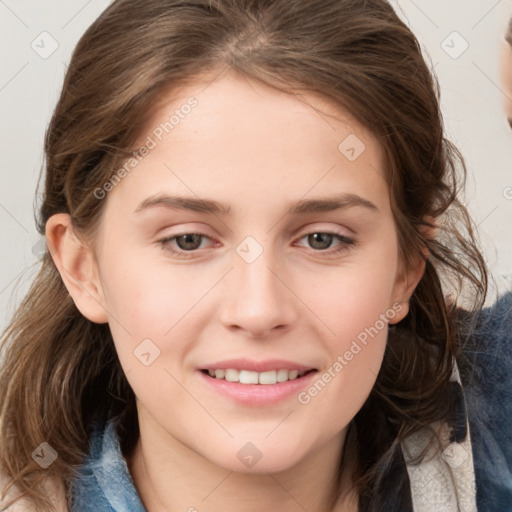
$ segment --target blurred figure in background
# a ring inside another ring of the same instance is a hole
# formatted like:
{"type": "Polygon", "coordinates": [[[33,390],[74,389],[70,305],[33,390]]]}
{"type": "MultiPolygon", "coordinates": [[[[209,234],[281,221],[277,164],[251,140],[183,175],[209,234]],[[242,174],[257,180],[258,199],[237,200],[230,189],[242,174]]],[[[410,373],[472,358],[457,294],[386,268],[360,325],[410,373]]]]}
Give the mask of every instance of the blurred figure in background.
{"type": "Polygon", "coordinates": [[[505,110],[508,121],[512,129],[512,18],[510,19],[505,39],[506,42],[503,46],[501,65],[501,73],[502,89],[505,94],[504,99],[505,110]]]}

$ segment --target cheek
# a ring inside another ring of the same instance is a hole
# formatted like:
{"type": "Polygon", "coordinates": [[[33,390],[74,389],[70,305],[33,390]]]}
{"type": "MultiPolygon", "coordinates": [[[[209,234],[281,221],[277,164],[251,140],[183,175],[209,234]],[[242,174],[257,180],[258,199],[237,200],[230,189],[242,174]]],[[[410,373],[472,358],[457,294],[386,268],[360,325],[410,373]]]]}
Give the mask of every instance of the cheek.
{"type": "Polygon", "coordinates": [[[108,310],[114,321],[118,320],[126,330],[138,336],[164,336],[182,318],[194,309],[195,305],[199,302],[208,289],[219,279],[205,268],[203,272],[184,266],[162,263],[150,265],[144,265],[139,262],[145,260],[141,257],[140,261],[126,259],[121,263],[112,267],[105,272],[105,277],[102,282],[108,310]]]}
{"type": "Polygon", "coordinates": [[[308,289],[304,287],[302,293],[306,294],[308,303],[314,312],[322,321],[322,330],[326,351],[330,356],[313,387],[306,391],[299,403],[307,404],[322,393],[322,401],[343,404],[343,407],[333,409],[329,412],[318,409],[317,413],[338,415],[337,423],[342,424],[352,418],[363,404],[374,384],[381,366],[387,340],[389,321],[393,321],[404,307],[400,304],[392,302],[396,270],[396,252],[391,249],[387,255],[384,250],[378,258],[370,260],[364,265],[356,265],[338,269],[336,273],[316,275],[315,284],[308,289]]]}
{"type": "Polygon", "coordinates": [[[326,439],[335,434],[348,425],[361,408],[368,397],[374,385],[381,367],[386,346],[388,331],[388,323],[379,317],[387,311],[379,304],[366,302],[366,308],[363,312],[352,305],[342,312],[338,312],[340,321],[331,323],[337,334],[331,338],[327,348],[330,356],[324,367],[319,371],[311,385],[298,394],[297,400],[305,418],[315,417],[315,423],[324,426],[319,434],[320,437],[326,439]]]}
{"type": "Polygon", "coordinates": [[[142,385],[159,370],[170,369],[181,364],[199,336],[201,328],[207,317],[205,296],[218,280],[218,273],[205,268],[202,273],[189,267],[176,265],[141,265],[137,262],[125,259],[121,262],[104,269],[104,278],[102,282],[109,318],[109,324],[120,361],[129,379],[143,379],[142,385]],[[145,363],[150,363],[146,369],[145,363]]]}
{"type": "MultiPolygon", "coordinates": [[[[388,322],[396,315],[400,305],[389,305],[389,293],[383,293],[374,288],[366,287],[359,281],[355,281],[353,290],[344,289],[332,290],[328,295],[329,299],[319,303],[317,308],[328,327],[329,334],[324,338],[327,352],[331,355],[327,365],[332,377],[333,370],[336,376],[342,375],[343,385],[344,394],[357,396],[366,389],[370,389],[380,368],[386,344],[388,331],[388,322]]],[[[325,379],[330,380],[326,375],[325,379]]]]}
{"type": "Polygon", "coordinates": [[[110,274],[107,286],[110,318],[109,323],[119,359],[127,379],[137,398],[152,414],[159,415],[165,423],[170,404],[188,401],[187,395],[178,383],[182,381],[184,361],[200,335],[201,327],[205,317],[204,305],[200,301],[215,281],[210,274],[203,280],[196,275],[196,279],[190,279],[190,273],[175,269],[164,276],[161,268],[145,268],[143,272],[130,274],[130,280],[124,276],[121,267],[110,274]]]}
{"type": "Polygon", "coordinates": [[[323,303],[318,297],[317,309],[328,328],[324,337],[324,346],[329,356],[313,383],[297,397],[299,403],[307,410],[306,414],[315,417],[320,424],[329,425],[328,431],[333,435],[340,429],[347,425],[361,408],[373,388],[381,367],[386,346],[390,319],[398,314],[402,306],[398,304],[389,306],[390,285],[387,293],[378,292],[378,288],[367,286],[359,280],[346,279],[345,283],[354,285],[353,290],[336,288],[330,288],[323,303]]]}
{"type": "Polygon", "coordinates": [[[397,312],[393,305],[393,299],[397,266],[397,260],[396,251],[392,250],[386,251],[376,251],[376,257],[369,258],[362,262],[358,261],[350,262],[338,268],[325,268],[311,275],[306,279],[296,280],[298,293],[303,296],[310,309],[322,320],[326,327],[326,333],[331,345],[340,348],[349,340],[353,339],[377,323],[379,330],[383,330],[382,317],[388,313],[390,317],[394,318],[397,312]]]}

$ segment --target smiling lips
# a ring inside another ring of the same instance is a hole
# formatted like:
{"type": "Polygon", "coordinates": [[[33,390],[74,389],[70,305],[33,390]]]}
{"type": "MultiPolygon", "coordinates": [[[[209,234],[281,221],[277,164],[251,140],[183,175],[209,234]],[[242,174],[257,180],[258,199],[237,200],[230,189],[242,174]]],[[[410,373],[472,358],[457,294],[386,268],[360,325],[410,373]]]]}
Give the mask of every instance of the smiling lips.
{"type": "Polygon", "coordinates": [[[243,359],[221,361],[198,368],[198,373],[205,384],[217,394],[224,395],[229,399],[246,406],[257,407],[266,407],[294,397],[303,388],[309,385],[317,372],[316,368],[281,359],[262,361],[243,359]]]}

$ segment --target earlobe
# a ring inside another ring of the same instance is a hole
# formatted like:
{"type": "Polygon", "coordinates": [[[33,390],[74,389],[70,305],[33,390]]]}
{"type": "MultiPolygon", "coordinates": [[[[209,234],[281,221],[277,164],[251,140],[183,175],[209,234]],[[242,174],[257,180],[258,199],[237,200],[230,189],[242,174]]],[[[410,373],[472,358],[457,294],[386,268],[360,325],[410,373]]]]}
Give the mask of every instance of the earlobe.
{"type": "Polygon", "coordinates": [[[65,286],[80,312],[91,321],[97,323],[106,323],[108,318],[104,303],[104,298],[98,276],[95,258],[91,248],[83,244],[73,229],[70,214],[59,213],[54,215],[47,220],[45,234],[48,248],[65,286]]]}

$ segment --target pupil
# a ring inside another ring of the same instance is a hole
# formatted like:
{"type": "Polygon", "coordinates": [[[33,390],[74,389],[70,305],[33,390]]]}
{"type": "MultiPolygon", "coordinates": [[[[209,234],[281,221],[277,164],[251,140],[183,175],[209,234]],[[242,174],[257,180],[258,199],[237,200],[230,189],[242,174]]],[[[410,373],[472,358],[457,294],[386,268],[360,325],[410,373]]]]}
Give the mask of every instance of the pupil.
{"type": "Polygon", "coordinates": [[[198,241],[202,235],[194,234],[186,234],[179,237],[178,237],[177,241],[180,248],[184,250],[191,249],[195,249],[198,241]],[[180,243],[180,241],[185,241],[185,243],[180,243]]]}
{"type": "Polygon", "coordinates": [[[309,241],[312,246],[313,247],[319,249],[325,249],[329,247],[332,239],[332,235],[327,233],[314,233],[311,235],[309,235],[310,240],[309,241]],[[316,242],[320,241],[320,247],[316,246],[316,242]],[[323,241],[322,243],[322,239],[324,239],[323,241]]]}

